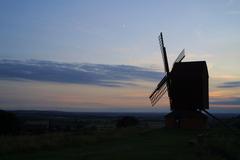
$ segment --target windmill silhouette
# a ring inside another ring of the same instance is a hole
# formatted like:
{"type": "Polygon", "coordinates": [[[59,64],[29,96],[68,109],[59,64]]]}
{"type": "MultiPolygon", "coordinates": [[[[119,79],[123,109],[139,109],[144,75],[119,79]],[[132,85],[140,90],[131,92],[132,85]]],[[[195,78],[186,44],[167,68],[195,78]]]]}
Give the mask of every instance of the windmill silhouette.
{"type": "Polygon", "coordinates": [[[169,69],[168,61],[167,57],[166,48],[165,49],[162,33],[160,33],[159,37],[160,49],[162,54],[164,65],[165,73],[166,73],[153,92],[149,97],[153,107],[161,98],[167,91],[169,99],[171,112],[165,116],[165,126],[168,128],[206,128],[208,123],[208,119],[206,115],[202,113],[202,111],[207,112],[206,109],[209,109],[208,79],[208,72],[207,65],[205,61],[198,61],[182,62],[185,56],[185,52],[184,48],[177,58],[174,63],[171,72],[169,69]]]}

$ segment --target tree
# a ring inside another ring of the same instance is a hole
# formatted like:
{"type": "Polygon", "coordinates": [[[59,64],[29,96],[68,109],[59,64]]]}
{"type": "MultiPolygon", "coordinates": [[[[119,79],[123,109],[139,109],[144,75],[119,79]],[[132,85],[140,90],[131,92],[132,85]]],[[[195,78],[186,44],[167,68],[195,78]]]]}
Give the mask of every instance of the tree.
{"type": "Polygon", "coordinates": [[[124,116],[126,117],[123,117],[117,121],[116,126],[118,128],[123,128],[131,126],[135,126],[139,124],[139,120],[137,118],[129,116],[124,116]]]}
{"type": "Polygon", "coordinates": [[[15,114],[13,113],[1,110],[0,111],[0,134],[6,134],[15,133],[17,130],[17,124],[18,122],[15,114]]]}

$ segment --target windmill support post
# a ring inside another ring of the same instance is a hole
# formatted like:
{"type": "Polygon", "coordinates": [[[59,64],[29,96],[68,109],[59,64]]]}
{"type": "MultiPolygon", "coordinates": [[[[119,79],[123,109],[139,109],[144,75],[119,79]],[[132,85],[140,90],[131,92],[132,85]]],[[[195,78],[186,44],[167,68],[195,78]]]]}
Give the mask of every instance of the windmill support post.
{"type": "Polygon", "coordinates": [[[193,129],[204,129],[208,128],[208,118],[206,115],[199,111],[189,110],[181,110],[179,111],[173,111],[169,113],[164,117],[165,119],[165,127],[168,128],[176,128],[193,129]]]}

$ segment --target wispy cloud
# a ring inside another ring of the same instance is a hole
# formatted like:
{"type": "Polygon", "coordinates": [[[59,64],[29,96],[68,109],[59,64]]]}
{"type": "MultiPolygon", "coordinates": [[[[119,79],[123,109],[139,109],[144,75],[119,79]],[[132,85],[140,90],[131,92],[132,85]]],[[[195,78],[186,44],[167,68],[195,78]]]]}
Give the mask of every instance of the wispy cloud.
{"type": "Polygon", "coordinates": [[[224,99],[214,100],[210,102],[210,104],[215,105],[240,105],[240,97],[230,97],[232,98],[224,99]]]}
{"type": "Polygon", "coordinates": [[[136,80],[157,81],[164,75],[159,72],[154,71],[144,68],[126,65],[112,65],[94,64],[90,64],[62,63],[50,61],[29,60],[25,61],[13,60],[0,60],[0,78],[3,79],[20,80],[18,79],[29,80],[44,81],[53,82],[70,83],[81,84],[96,85],[101,86],[116,87],[120,87],[132,85],[137,85],[133,82],[136,80]]]}
{"type": "Polygon", "coordinates": [[[233,88],[240,87],[240,81],[232,81],[230,82],[225,82],[218,86],[220,88],[233,88]]]}

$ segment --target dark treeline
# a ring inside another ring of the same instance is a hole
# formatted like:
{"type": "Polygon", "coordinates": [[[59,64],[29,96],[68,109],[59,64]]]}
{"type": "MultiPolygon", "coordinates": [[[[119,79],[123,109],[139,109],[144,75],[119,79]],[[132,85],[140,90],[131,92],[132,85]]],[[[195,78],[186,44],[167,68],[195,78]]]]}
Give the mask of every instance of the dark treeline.
{"type": "Polygon", "coordinates": [[[19,124],[18,124],[19,122],[15,114],[13,113],[1,110],[0,111],[0,134],[13,134],[17,132],[18,130],[19,124]]]}
{"type": "MultiPolygon", "coordinates": [[[[81,132],[111,129],[124,128],[129,127],[160,128],[164,127],[164,114],[148,113],[88,113],[68,112],[46,111],[6,111],[0,110],[0,135],[33,134],[39,134],[51,132],[81,132]]],[[[220,118],[228,124],[235,128],[240,128],[240,116],[236,114],[216,114],[216,116],[220,118]]],[[[219,123],[210,118],[209,119],[209,128],[213,128],[220,125],[219,123]]]]}

